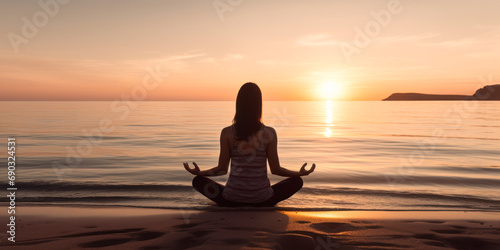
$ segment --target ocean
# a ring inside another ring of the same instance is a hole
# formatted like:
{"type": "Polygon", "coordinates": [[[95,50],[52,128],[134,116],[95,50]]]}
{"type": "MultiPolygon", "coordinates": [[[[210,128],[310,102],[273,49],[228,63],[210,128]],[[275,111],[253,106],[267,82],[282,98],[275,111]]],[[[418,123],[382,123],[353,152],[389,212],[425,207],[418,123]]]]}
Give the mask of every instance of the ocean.
{"type": "MultiPolygon", "coordinates": [[[[329,210],[411,210],[500,211],[500,102],[452,101],[387,102],[377,101],[358,102],[338,101],[319,101],[315,102],[264,102],[263,123],[275,128],[278,134],[278,149],[281,165],[292,170],[299,170],[303,163],[316,164],[316,171],[304,179],[304,188],[289,199],[280,203],[273,209],[318,211],[329,210]]],[[[7,138],[16,138],[16,160],[15,181],[17,206],[42,205],[85,205],[147,207],[174,209],[220,209],[191,187],[192,175],[183,169],[182,162],[196,162],[203,170],[217,165],[220,130],[232,124],[235,102],[2,102],[0,138],[4,143],[1,163],[5,170],[0,178],[0,186],[7,188],[7,138]]],[[[269,174],[271,182],[275,183],[285,178],[269,174]]],[[[224,184],[228,175],[213,179],[224,184]]]]}

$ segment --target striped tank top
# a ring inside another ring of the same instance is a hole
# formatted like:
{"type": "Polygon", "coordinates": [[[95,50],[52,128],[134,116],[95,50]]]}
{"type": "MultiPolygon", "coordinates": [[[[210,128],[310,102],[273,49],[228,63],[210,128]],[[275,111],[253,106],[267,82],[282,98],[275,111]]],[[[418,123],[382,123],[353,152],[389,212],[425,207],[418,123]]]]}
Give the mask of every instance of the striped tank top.
{"type": "Polygon", "coordinates": [[[233,146],[231,150],[231,168],[228,180],[222,194],[225,199],[232,201],[246,203],[257,203],[265,201],[272,197],[274,193],[267,175],[267,155],[262,134],[264,133],[264,129],[259,130],[257,135],[261,138],[259,148],[250,147],[244,148],[250,144],[246,141],[241,141],[238,146],[236,144],[234,124],[231,128],[233,136],[233,146]]]}

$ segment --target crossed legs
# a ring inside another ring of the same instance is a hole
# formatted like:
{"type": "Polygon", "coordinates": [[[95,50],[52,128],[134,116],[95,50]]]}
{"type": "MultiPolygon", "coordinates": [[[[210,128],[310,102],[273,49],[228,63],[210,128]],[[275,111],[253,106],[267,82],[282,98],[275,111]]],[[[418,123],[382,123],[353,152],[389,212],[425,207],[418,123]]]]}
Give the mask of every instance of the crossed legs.
{"type": "Polygon", "coordinates": [[[303,181],[301,177],[291,177],[281,181],[271,186],[274,191],[274,195],[269,199],[263,202],[259,203],[246,203],[236,202],[225,199],[222,195],[223,189],[224,191],[224,186],[206,177],[202,176],[195,176],[192,182],[194,188],[199,192],[211,200],[215,202],[220,206],[226,206],[230,207],[239,206],[273,206],[279,202],[284,200],[290,197],[303,187],[303,181]]]}

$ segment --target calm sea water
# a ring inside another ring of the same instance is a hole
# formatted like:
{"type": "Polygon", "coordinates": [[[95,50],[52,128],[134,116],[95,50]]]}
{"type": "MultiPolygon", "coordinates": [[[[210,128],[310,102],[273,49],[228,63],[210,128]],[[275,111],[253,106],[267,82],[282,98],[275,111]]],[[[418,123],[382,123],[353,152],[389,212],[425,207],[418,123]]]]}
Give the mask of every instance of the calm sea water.
{"type": "MultiPolygon", "coordinates": [[[[348,209],[409,210],[500,210],[500,102],[265,102],[263,122],[277,130],[279,141],[278,149],[282,166],[297,171],[304,162],[316,163],[317,167],[314,173],[304,178],[304,188],[294,196],[278,205],[279,209],[327,210],[348,209]]],[[[0,102],[2,106],[0,137],[5,145],[3,155],[7,156],[7,137],[16,137],[17,157],[16,181],[18,201],[22,204],[80,204],[175,208],[214,209],[214,205],[190,187],[192,176],[183,169],[182,161],[196,162],[203,169],[217,165],[220,130],[230,124],[234,113],[234,102],[140,102],[136,103],[90,102],[0,102]]],[[[5,170],[0,185],[7,187],[5,170]]],[[[223,183],[227,180],[227,176],[213,178],[223,183]]],[[[284,178],[271,176],[272,184],[284,178]]],[[[6,166],[6,157],[2,157],[2,166],[6,166]]]]}

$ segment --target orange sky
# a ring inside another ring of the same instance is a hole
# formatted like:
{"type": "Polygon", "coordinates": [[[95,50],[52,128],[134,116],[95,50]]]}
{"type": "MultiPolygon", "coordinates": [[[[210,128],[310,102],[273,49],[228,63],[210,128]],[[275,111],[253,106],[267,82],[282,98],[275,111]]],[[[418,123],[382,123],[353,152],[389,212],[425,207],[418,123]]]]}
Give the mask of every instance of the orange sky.
{"type": "Polygon", "coordinates": [[[472,94],[478,87],[487,83],[494,83],[498,70],[500,35],[500,1],[488,0],[478,2],[461,0],[424,1],[394,0],[325,1],[321,0],[301,1],[297,0],[207,1],[139,1],[121,0],[99,1],[54,0],[28,1],[1,1],[0,6],[0,34],[5,35],[0,41],[0,80],[2,87],[0,100],[111,100],[126,97],[149,100],[234,100],[239,87],[247,81],[256,82],[262,89],[265,100],[379,100],[395,92],[415,92],[453,94],[472,94]],[[481,76],[489,81],[480,81],[481,76]]]}

